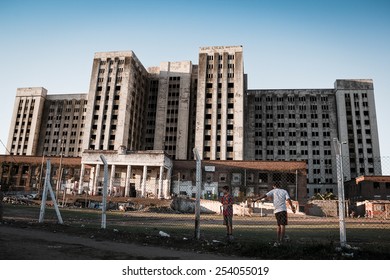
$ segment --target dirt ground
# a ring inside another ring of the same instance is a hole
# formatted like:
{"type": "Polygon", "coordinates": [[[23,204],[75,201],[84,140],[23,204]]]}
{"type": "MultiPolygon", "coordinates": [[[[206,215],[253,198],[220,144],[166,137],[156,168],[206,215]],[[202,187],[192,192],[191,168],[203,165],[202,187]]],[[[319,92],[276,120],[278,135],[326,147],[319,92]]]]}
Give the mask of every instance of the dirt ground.
{"type": "MultiPolygon", "coordinates": [[[[53,208],[48,207],[44,223],[38,223],[39,205],[24,205],[4,204],[4,220],[0,225],[0,260],[92,260],[171,259],[210,259],[217,260],[222,259],[351,259],[376,259],[390,259],[388,231],[388,224],[381,221],[372,221],[374,228],[378,227],[377,233],[368,239],[372,242],[360,251],[336,251],[337,244],[330,240],[320,243],[302,237],[304,231],[308,232],[309,236],[321,234],[327,238],[331,232],[338,234],[338,229],[330,227],[331,219],[296,217],[292,216],[289,228],[294,241],[274,249],[272,240],[274,236],[274,220],[271,216],[263,223],[261,234],[259,230],[260,218],[235,217],[236,233],[247,234],[230,242],[223,241],[224,231],[220,216],[205,216],[202,220],[202,233],[207,231],[207,235],[198,240],[193,239],[194,229],[191,225],[183,232],[182,224],[191,224],[194,216],[160,211],[167,211],[166,205],[162,201],[160,205],[148,205],[148,211],[108,212],[108,229],[100,229],[100,213],[99,209],[65,208],[60,209],[64,224],[58,224],[53,208]],[[158,235],[163,226],[172,233],[169,238],[158,235]],[[157,207],[158,212],[150,212],[151,207],[157,207]],[[322,224],[327,224],[324,231],[319,228],[322,224]],[[180,234],[174,231],[177,226],[181,229],[180,234]],[[305,229],[314,223],[317,227],[305,229]],[[248,242],[249,237],[256,241],[248,242]]],[[[361,240],[367,240],[367,234],[374,231],[369,228],[364,228],[354,241],[357,246],[363,245],[361,240]]],[[[351,241],[351,229],[369,221],[356,219],[350,222],[351,228],[347,235],[351,241]]],[[[138,201],[139,205],[147,203],[147,201],[138,201]]]]}
{"type": "Polygon", "coordinates": [[[189,251],[183,251],[172,248],[160,247],[145,244],[129,243],[125,243],[115,240],[119,237],[115,232],[109,233],[86,236],[87,232],[83,232],[79,236],[67,233],[61,225],[54,226],[52,225],[42,228],[23,223],[13,223],[3,222],[0,226],[0,259],[7,260],[100,260],[104,259],[113,260],[150,259],[182,259],[186,260],[197,259],[237,259],[235,257],[189,251]]]}
{"type": "MultiPolygon", "coordinates": [[[[83,219],[65,217],[66,221],[62,224],[57,223],[53,209],[49,207],[46,211],[53,213],[47,215],[43,223],[38,223],[37,219],[39,211],[39,206],[28,208],[21,205],[4,204],[4,218],[0,225],[0,260],[97,260],[101,259],[118,260],[141,259],[183,259],[187,260],[196,259],[235,259],[240,258],[231,255],[203,252],[194,247],[185,245],[192,240],[185,241],[182,245],[171,247],[170,243],[176,242],[159,236],[152,236],[130,233],[122,230],[110,229],[103,229],[91,225],[98,221],[83,216],[83,219]],[[81,227],[79,223],[86,224],[81,227]]],[[[167,207],[167,202],[157,201],[147,207],[167,207]]],[[[148,201],[138,200],[135,205],[147,205],[148,201]]]]}

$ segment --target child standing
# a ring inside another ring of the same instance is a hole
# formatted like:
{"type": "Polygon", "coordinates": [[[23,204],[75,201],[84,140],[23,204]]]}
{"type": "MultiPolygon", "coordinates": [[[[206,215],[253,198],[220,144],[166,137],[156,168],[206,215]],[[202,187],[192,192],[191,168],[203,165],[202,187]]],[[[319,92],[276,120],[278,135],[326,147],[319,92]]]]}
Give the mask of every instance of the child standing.
{"type": "Polygon", "coordinates": [[[226,225],[227,233],[227,237],[228,241],[230,241],[234,239],[232,233],[232,227],[233,207],[233,196],[230,194],[228,185],[223,187],[223,192],[224,194],[221,199],[223,210],[224,225],[226,225]]]}

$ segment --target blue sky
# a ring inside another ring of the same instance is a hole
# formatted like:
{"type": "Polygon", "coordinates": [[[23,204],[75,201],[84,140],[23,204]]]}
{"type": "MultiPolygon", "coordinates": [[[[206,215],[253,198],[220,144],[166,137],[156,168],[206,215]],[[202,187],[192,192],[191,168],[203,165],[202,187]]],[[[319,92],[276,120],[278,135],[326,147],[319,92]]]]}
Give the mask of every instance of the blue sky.
{"type": "MultiPolygon", "coordinates": [[[[390,117],[390,79],[389,75],[390,59],[390,1],[335,1],[331,0],[321,1],[243,0],[239,1],[221,0],[176,1],[164,0],[123,1],[119,0],[103,1],[42,1],[0,0],[0,25],[1,43],[0,92],[2,101],[0,105],[0,139],[6,144],[16,89],[20,87],[44,86],[51,93],[86,93],[88,89],[93,56],[96,51],[133,50],[145,67],[158,65],[163,61],[191,60],[196,65],[199,47],[219,45],[243,45],[245,69],[251,89],[284,88],[332,88],[335,80],[346,78],[373,79],[374,83],[381,151],[382,156],[390,156],[390,130],[385,123],[390,117]]],[[[0,154],[6,150],[0,144],[0,154]]]]}

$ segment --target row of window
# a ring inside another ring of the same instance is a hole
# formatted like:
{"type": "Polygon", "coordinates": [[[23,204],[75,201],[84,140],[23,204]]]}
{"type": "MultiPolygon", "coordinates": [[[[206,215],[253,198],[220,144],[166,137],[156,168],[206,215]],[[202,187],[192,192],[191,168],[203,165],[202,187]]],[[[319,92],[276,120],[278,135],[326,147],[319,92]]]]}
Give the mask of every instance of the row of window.
{"type": "MultiPolygon", "coordinates": [[[[359,94],[357,93],[353,93],[353,96],[355,100],[359,100],[360,95],[363,99],[365,99],[367,98],[367,93],[363,93],[359,94]]],[[[349,99],[351,98],[349,93],[345,94],[345,99],[349,99]]]]}
{"type": "MultiPolygon", "coordinates": [[[[322,119],[329,119],[330,115],[327,113],[320,114],[320,115],[316,113],[308,114],[301,113],[299,114],[291,114],[293,113],[285,114],[281,113],[275,114],[270,114],[256,113],[255,115],[255,119],[262,119],[263,115],[268,119],[272,119],[276,118],[280,120],[283,119],[286,121],[295,120],[298,118],[303,119],[307,119],[308,117],[312,119],[319,119],[319,116],[322,116],[322,119]],[[285,118],[287,115],[287,119],[285,119],[285,118]]],[[[262,111],[261,106],[255,106],[255,110],[258,111],[262,111]]]]}
{"type": "MultiPolygon", "coordinates": [[[[232,54],[228,54],[228,60],[234,60],[234,55],[232,54]]],[[[207,60],[214,60],[214,56],[212,55],[208,55],[207,58],[207,60]]],[[[218,55],[218,60],[222,60],[223,58],[223,56],[222,55],[218,55]]]]}
{"type": "MultiPolygon", "coordinates": [[[[303,128],[307,128],[309,124],[309,127],[316,128],[320,128],[319,123],[315,122],[315,123],[299,123],[299,127],[297,123],[268,123],[268,122],[264,124],[266,128],[294,128],[298,127],[303,128]]],[[[261,122],[256,122],[255,125],[256,128],[261,128],[263,127],[263,123],[261,122]]],[[[322,123],[322,127],[325,128],[330,128],[330,124],[328,123],[322,123]]],[[[206,118],[207,120],[207,116],[206,114],[206,118]]]]}
{"type": "MultiPolygon", "coordinates": [[[[300,102],[305,102],[308,100],[307,99],[311,102],[317,102],[318,98],[315,96],[308,96],[310,97],[304,96],[297,96],[299,97],[291,96],[266,96],[264,97],[258,96],[255,97],[255,102],[262,103],[264,98],[265,100],[265,102],[270,102],[274,103],[275,101],[278,102],[283,102],[283,104],[286,100],[291,103],[296,101],[296,99],[300,102]]],[[[320,96],[319,98],[321,102],[325,102],[324,103],[329,101],[328,96],[320,96]]]]}
{"type": "MultiPolygon", "coordinates": [[[[60,135],[60,131],[54,131],[52,132],[51,130],[47,130],[45,134],[47,136],[51,135],[52,133],[54,136],[58,136],[60,135]]],[[[77,131],[71,131],[70,134],[71,136],[75,136],[77,135],[77,131]]],[[[63,131],[62,134],[62,136],[66,136],[68,135],[68,131],[63,131]]],[[[79,136],[83,136],[83,131],[80,131],[79,134],[79,136]]]]}
{"type": "MultiPolygon", "coordinates": [[[[299,155],[297,154],[304,155],[309,155],[309,151],[307,150],[298,150],[300,151],[295,150],[277,149],[278,150],[271,149],[267,149],[265,152],[266,155],[275,155],[273,154],[280,155],[286,155],[287,153],[290,155],[299,155]]],[[[255,149],[255,155],[263,155],[263,149],[255,149]]],[[[320,150],[312,150],[312,151],[311,155],[315,156],[319,156],[320,154],[320,150]]],[[[324,156],[330,156],[331,154],[331,150],[324,150],[324,156]]]]}
{"type": "MultiPolygon", "coordinates": [[[[288,112],[289,111],[299,111],[299,112],[303,111],[307,111],[307,107],[308,109],[309,107],[310,111],[318,111],[318,105],[309,105],[311,106],[303,105],[296,106],[294,105],[288,105],[286,108],[285,105],[266,105],[265,107],[266,111],[275,111],[273,110],[280,111],[285,111],[287,107],[288,112]]],[[[330,109],[329,105],[321,105],[321,110],[324,111],[329,111],[330,109]]],[[[256,108],[260,108],[259,109],[260,112],[262,107],[259,105],[258,104],[256,108]]]]}
{"type": "MultiPolygon", "coordinates": [[[[265,145],[270,146],[274,146],[274,143],[276,143],[276,146],[286,146],[288,143],[288,146],[297,146],[297,143],[300,143],[300,146],[308,146],[309,141],[307,141],[303,140],[299,142],[295,141],[277,141],[269,140],[264,142],[267,144],[265,145]]],[[[316,141],[315,140],[311,141],[311,143],[312,146],[318,146],[320,145],[320,141],[316,141]]],[[[263,141],[257,140],[255,142],[256,147],[257,146],[261,146],[263,145],[263,141]]],[[[331,141],[323,141],[323,146],[331,146],[331,141]]]]}
{"type": "MultiPolygon", "coordinates": [[[[75,147],[68,147],[70,148],[66,151],[68,152],[73,153],[76,151],[79,153],[81,152],[82,148],[77,148],[77,151],[75,147]]],[[[57,154],[57,147],[52,147],[50,150],[51,153],[53,153],[57,154]]],[[[48,154],[49,150],[49,147],[44,147],[44,150],[45,154],[48,154]]],[[[65,150],[64,152],[66,153],[66,152],[65,150]]]]}
{"type": "MultiPolygon", "coordinates": [[[[227,88],[234,88],[234,83],[232,82],[228,82],[227,84],[227,88]]],[[[209,89],[213,88],[213,83],[207,83],[206,86],[207,89],[209,89]]],[[[222,83],[218,83],[217,86],[218,89],[221,89],[222,87],[222,83]]]]}
{"type": "MultiPolygon", "coordinates": [[[[281,137],[298,137],[308,137],[308,135],[309,135],[307,131],[289,131],[288,133],[284,131],[278,131],[274,133],[274,131],[266,131],[265,136],[268,137],[276,137],[274,136],[281,137]]],[[[320,132],[318,131],[314,131],[310,133],[311,137],[320,137],[320,132]]],[[[263,137],[263,135],[262,131],[255,131],[255,137],[263,137]]],[[[328,131],[327,133],[326,131],[322,133],[324,137],[330,137],[330,132],[328,131]]]]}
{"type": "MultiPolygon", "coordinates": [[[[61,127],[61,124],[60,123],[56,123],[55,122],[54,127],[52,123],[47,123],[46,128],[52,128],[52,127],[56,128],[60,128],[61,127]]],[[[62,126],[64,128],[68,128],[70,127],[69,125],[71,124],[67,123],[64,123],[62,126]]],[[[78,127],[78,123],[73,123],[71,127],[73,128],[77,128],[78,127]]],[[[81,123],[80,126],[82,128],[84,127],[84,123],[81,123]]]]}
{"type": "MultiPolygon", "coordinates": [[[[56,112],[55,108],[50,108],[49,111],[51,113],[62,114],[63,110],[62,108],[58,108],[56,112]]],[[[74,108],[73,112],[77,113],[80,112],[80,108],[74,108]]],[[[70,108],[66,108],[65,111],[66,112],[68,113],[72,111],[72,109],[70,108]]],[[[87,110],[87,108],[83,108],[83,111],[81,112],[86,112],[87,110]]]]}
{"type": "MultiPolygon", "coordinates": [[[[228,78],[234,78],[234,72],[228,72],[227,75],[228,78]]],[[[213,73],[208,73],[207,76],[208,79],[213,79],[214,75],[213,73]]],[[[219,78],[223,78],[223,73],[218,73],[217,77],[219,78]]]]}

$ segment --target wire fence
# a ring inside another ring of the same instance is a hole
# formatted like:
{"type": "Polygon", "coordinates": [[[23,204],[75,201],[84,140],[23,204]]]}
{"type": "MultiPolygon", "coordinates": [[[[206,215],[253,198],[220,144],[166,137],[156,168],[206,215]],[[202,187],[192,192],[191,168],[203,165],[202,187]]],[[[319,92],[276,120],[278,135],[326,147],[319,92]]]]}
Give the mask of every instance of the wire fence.
{"type": "MultiPolygon", "coordinates": [[[[350,170],[350,158],[340,158],[336,160],[337,165],[332,168],[333,178],[325,189],[319,181],[313,180],[310,159],[307,168],[291,163],[288,168],[281,168],[275,163],[256,169],[232,163],[228,166],[202,162],[201,173],[199,232],[201,238],[216,240],[224,240],[226,233],[221,206],[222,188],[227,185],[234,198],[233,234],[239,241],[273,242],[276,238],[276,222],[272,200],[252,202],[253,198],[268,192],[274,184],[278,184],[288,192],[298,211],[294,213],[288,208],[288,223],[286,231],[286,241],[309,245],[314,242],[339,243],[340,239],[341,217],[345,227],[345,243],[350,244],[385,244],[390,246],[390,176],[386,170],[390,170],[390,157],[380,158],[380,174],[361,173],[349,179],[343,172],[337,176],[341,166],[350,170]],[[343,208],[340,208],[340,197],[338,191],[342,182],[344,190],[343,208]]],[[[158,181],[152,178],[145,184],[141,181],[132,181],[130,193],[124,196],[124,182],[120,179],[113,179],[114,192],[109,193],[107,197],[107,210],[111,213],[118,213],[116,217],[108,216],[106,226],[121,226],[147,232],[155,231],[188,238],[193,236],[197,218],[195,214],[197,189],[197,170],[195,164],[191,167],[185,166],[176,170],[169,185],[165,183],[164,188],[170,186],[171,199],[157,199],[159,185],[158,181]],[[140,197],[142,185],[146,186],[148,196],[140,197]]],[[[100,210],[102,206],[102,195],[92,195],[87,192],[80,194],[71,194],[70,189],[66,195],[59,194],[60,205],[70,208],[79,207],[100,210]]],[[[17,201],[27,203],[32,197],[24,196],[25,200],[19,200],[21,193],[5,193],[4,202],[14,203],[17,201]]],[[[73,220],[64,217],[64,223],[69,223],[73,220]]],[[[102,176],[97,180],[103,182],[102,176]]]]}

